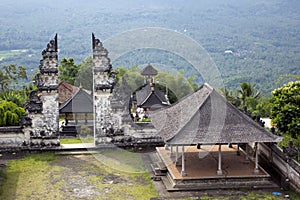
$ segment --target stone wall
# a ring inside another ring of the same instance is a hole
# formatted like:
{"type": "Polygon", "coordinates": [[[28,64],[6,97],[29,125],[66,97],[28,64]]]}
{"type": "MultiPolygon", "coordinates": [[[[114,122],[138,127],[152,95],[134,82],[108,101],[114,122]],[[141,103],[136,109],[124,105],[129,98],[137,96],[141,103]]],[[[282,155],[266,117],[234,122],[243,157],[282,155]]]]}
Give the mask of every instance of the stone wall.
{"type": "Polygon", "coordinates": [[[21,146],[23,141],[25,140],[25,136],[20,126],[15,126],[11,127],[0,127],[0,149],[14,148],[19,147],[21,146]]]}
{"type": "Polygon", "coordinates": [[[300,165],[295,160],[291,159],[287,159],[286,155],[283,152],[281,148],[280,148],[275,144],[269,144],[271,145],[263,144],[259,144],[259,152],[260,158],[262,162],[265,166],[265,169],[267,169],[271,170],[272,175],[276,177],[283,188],[288,189],[290,188],[294,190],[299,193],[300,193],[300,165]]]}

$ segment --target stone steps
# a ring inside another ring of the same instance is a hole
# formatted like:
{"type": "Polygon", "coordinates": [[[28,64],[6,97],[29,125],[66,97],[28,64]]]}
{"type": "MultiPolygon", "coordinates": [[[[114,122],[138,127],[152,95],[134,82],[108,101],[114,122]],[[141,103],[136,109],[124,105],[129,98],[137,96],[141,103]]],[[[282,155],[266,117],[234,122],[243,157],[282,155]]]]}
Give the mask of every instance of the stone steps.
{"type": "Polygon", "coordinates": [[[277,185],[269,178],[268,177],[264,178],[256,177],[258,178],[241,178],[243,177],[235,178],[236,177],[230,178],[231,177],[225,178],[215,178],[203,179],[191,180],[193,179],[188,180],[188,179],[184,180],[182,179],[178,180],[174,180],[168,172],[167,176],[160,177],[166,187],[167,190],[171,192],[172,191],[199,191],[203,190],[224,189],[279,189],[278,185],[277,185]]]}

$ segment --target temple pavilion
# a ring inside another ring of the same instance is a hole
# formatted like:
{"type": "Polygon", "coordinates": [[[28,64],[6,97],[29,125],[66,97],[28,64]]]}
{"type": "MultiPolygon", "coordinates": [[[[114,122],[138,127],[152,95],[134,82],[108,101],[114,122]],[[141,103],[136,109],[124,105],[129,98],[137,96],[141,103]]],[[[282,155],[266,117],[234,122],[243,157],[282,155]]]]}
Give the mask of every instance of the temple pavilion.
{"type": "Polygon", "coordinates": [[[258,159],[258,151],[259,143],[272,143],[281,141],[281,138],[268,132],[266,129],[228,102],[224,97],[220,95],[206,83],[195,92],[168,108],[153,112],[150,115],[152,123],[159,132],[164,141],[166,146],[157,148],[158,155],[163,165],[168,169],[167,187],[171,190],[182,188],[196,189],[200,187],[229,187],[239,187],[244,184],[255,186],[267,186],[266,180],[271,177],[259,166],[258,159]]]}

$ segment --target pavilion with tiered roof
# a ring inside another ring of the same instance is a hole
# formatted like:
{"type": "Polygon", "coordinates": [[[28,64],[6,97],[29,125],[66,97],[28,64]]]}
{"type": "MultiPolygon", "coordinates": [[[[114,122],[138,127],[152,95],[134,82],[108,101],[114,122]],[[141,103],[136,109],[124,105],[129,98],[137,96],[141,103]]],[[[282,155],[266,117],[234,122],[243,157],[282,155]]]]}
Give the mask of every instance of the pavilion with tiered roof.
{"type": "MultiPolygon", "coordinates": [[[[209,177],[216,175],[216,180],[219,177],[225,177],[248,176],[256,177],[260,175],[267,175],[262,168],[259,167],[258,160],[258,143],[272,143],[281,141],[281,138],[268,132],[266,129],[228,102],[225,98],[220,95],[208,84],[203,84],[197,91],[181,100],[176,104],[168,108],[153,112],[150,115],[153,124],[166,144],[165,148],[156,148],[165,166],[168,167],[169,175],[173,180],[177,179],[196,178],[191,175],[197,171],[197,162],[200,168],[198,170],[210,171],[209,177]],[[228,152],[234,150],[227,147],[233,144],[237,152],[235,157],[228,158],[228,152]],[[248,149],[252,144],[254,148],[254,158],[252,163],[249,159],[248,149]],[[252,173],[248,170],[245,174],[241,173],[237,173],[236,169],[241,172],[243,167],[249,169],[249,166],[253,166],[252,173]],[[240,151],[240,146],[244,146],[243,154],[245,155],[245,160],[241,160],[240,151]],[[200,155],[192,157],[191,150],[195,153],[200,155]],[[179,156],[179,147],[181,147],[181,156],[179,156]],[[244,161],[251,164],[244,166],[244,161]],[[212,163],[217,163],[214,168],[212,163]],[[200,169],[206,166],[207,169],[200,169]],[[232,166],[230,170],[227,166],[232,166]],[[195,166],[186,166],[187,164],[195,166]],[[186,171],[187,168],[192,171],[186,171]],[[181,158],[181,163],[178,162],[181,158]],[[201,164],[200,160],[204,161],[201,164]],[[239,167],[235,168],[240,163],[239,167]]],[[[204,172],[198,179],[204,178],[204,172]]],[[[176,181],[172,184],[176,185],[176,181]]]]}

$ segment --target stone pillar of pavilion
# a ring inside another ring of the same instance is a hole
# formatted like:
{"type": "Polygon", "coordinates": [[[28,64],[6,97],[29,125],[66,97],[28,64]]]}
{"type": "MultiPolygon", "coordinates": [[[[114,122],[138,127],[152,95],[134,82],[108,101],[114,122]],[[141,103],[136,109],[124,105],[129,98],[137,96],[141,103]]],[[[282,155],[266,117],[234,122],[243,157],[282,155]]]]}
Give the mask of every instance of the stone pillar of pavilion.
{"type": "Polygon", "coordinates": [[[22,144],[26,146],[37,147],[59,146],[58,134],[59,136],[59,115],[58,92],[58,57],[57,34],[56,34],[54,39],[47,44],[47,48],[42,51],[42,60],[40,60],[40,64],[39,68],[40,72],[37,74],[35,82],[39,90],[31,91],[29,98],[29,101],[25,105],[25,110],[27,111],[27,115],[23,123],[23,130],[25,134],[25,140],[22,144]]]}
{"type": "Polygon", "coordinates": [[[92,34],[93,61],[93,90],[94,112],[94,124],[95,144],[104,144],[110,142],[110,138],[107,136],[109,131],[114,129],[114,124],[112,115],[112,111],[110,103],[110,100],[115,83],[116,80],[115,75],[112,71],[112,66],[108,57],[108,51],[103,46],[102,42],[98,39],[95,38],[94,34],[92,34]]]}

